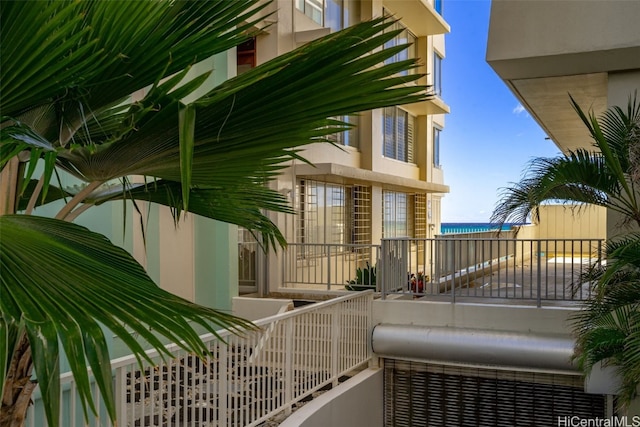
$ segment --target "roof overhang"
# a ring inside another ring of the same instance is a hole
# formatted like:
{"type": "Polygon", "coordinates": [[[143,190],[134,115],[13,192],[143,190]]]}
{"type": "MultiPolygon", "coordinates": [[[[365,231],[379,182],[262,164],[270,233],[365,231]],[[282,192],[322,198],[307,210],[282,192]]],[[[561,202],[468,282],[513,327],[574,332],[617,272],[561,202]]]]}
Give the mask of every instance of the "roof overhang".
{"type": "Polygon", "coordinates": [[[570,101],[571,97],[576,101],[583,111],[591,111],[598,115],[602,113],[607,107],[607,74],[603,73],[566,76],[507,80],[507,84],[522,104],[545,131],[548,136],[563,152],[572,151],[578,148],[591,149],[593,141],[586,127],[574,109],[570,101]]]}
{"type": "Polygon", "coordinates": [[[411,179],[393,175],[332,163],[320,163],[314,165],[304,164],[300,165],[296,165],[296,176],[302,178],[306,178],[339,184],[351,184],[368,185],[375,184],[379,185],[385,189],[390,190],[412,193],[448,193],[450,188],[446,185],[427,182],[415,179],[411,179]]]}
{"type": "Polygon", "coordinates": [[[566,151],[580,147],[592,148],[592,141],[585,126],[576,114],[570,102],[570,94],[584,111],[591,109],[596,115],[604,111],[608,105],[609,74],[640,69],[640,34],[637,30],[637,18],[640,13],[640,2],[616,2],[604,1],[582,2],[555,2],[551,8],[547,2],[525,1],[492,0],[486,59],[489,64],[514,93],[525,107],[561,150],[566,151]]]}
{"type": "Polygon", "coordinates": [[[383,0],[383,6],[406,26],[418,37],[450,33],[450,27],[440,14],[434,9],[432,5],[425,0],[383,0]]]}
{"type": "Polygon", "coordinates": [[[405,109],[410,113],[415,116],[427,115],[442,114],[446,114],[450,113],[450,108],[439,96],[435,96],[431,98],[420,102],[402,105],[401,108],[405,109]]]}

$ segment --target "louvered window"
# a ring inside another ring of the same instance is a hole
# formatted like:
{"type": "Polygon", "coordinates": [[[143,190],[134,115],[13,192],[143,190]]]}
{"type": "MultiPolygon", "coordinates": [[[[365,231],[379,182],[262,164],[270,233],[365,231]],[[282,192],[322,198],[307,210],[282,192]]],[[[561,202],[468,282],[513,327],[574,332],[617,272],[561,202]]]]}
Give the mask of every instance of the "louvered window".
{"type": "Polygon", "coordinates": [[[520,426],[557,426],[560,419],[575,416],[586,419],[605,418],[606,396],[583,393],[583,377],[555,374],[548,374],[446,366],[384,359],[385,427],[420,426],[436,427],[453,426],[507,427],[520,426]]]}
{"type": "Polygon", "coordinates": [[[383,155],[386,157],[410,163],[413,162],[415,118],[407,112],[397,107],[388,107],[384,109],[383,120],[383,155]]]}

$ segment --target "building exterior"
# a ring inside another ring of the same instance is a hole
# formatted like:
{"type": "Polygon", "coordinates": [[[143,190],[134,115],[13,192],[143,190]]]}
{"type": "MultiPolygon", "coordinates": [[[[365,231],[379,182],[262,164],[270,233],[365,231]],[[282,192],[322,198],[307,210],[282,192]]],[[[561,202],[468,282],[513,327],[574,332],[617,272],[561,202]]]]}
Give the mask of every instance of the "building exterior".
{"type": "MultiPolygon", "coordinates": [[[[629,96],[640,88],[640,33],[637,29],[637,21],[640,16],[640,3],[633,1],[564,1],[551,3],[542,1],[515,1],[493,0],[487,50],[487,61],[561,150],[565,151],[581,147],[590,148],[590,138],[585,127],[569,103],[569,93],[585,109],[591,108],[597,114],[614,105],[626,107],[629,96]]],[[[608,236],[615,236],[618,219],[613,211],[607,212],[608,236]]]]}
{"type": "MultiPolygon", "coordinates": [[[[391,44],[413,43],[413,47],[398,55],[398,59],[417,58],[421,65],[416,71],[427,75],[420,83],[431,85],[434,97],[427,101],[410,105],[363,112],[357,117],[341,117],[355,125],[353,130],[335,135],[335,147],[320,143],[309,146],[300,154],[314,165],[295,160],[275,183],[278,190],[289,197],[298,214],[294,216],[281,215],[273,218],[285,235],[289,243],[346,245],[357,244],[379,244],[381,237],[432,237],[440,227],[440,199],[449,190],[445,183],[439,155],[439,137],[445,126],[445,116],[449,111],[441,90],[441,63],[445,56],[444,35],[449,32],[449,26],[441,15],[442,2],[438,0],[279,0],[271,5],[264,23],[269,26],[252,41],[237,49],[238,72],[262,63],[312,40],[358,22],[383,15],[392,15],[400,20],[394,25],[403,31],[391,44]]],[[[282,286],[283,276],[280,262],[274,253],[269,261],[248,262],[268,268],[257,273],[260,292],[265,294],[282,286]]]]}
{"type": "MultiPolygon", "coordinates": [[[[305,321],[304,325],[281,330],[271,326],[260,329],[266,335],[251,345],[251,367],[260,366],[255,355],[266,348],[270,333],[285,337],[274,339],[279,351],[296,338],[305,343],[283,359],[290,370],[293,363],[320,370],[318,359],[337,360],[355,347],[321,344],[328,338],[345,341],[355,336],[352,324],[341,330],[338,326],[361,315],[367,343],[365,379],[350,388],[359,388],[354,399],[336,387],[334,399],[317,399],[328,408],[322,420],[313,422],[292,416],[287,426],[340,425],[336,419],[359,425],[573,425],[586,420],[613,415],[613,389],[608,373],[599,372],[601,385],[589,384],[571,361],[574,343],[571,333],[571,318],[579,307],[561,298],[536,304],[535,300],[517,297],[519,276],[511,275],[501,294],[484,299],[485,281],[467,288],[466,298],[456,298],[454,286],[448,295],[416,299],[407,291],[405,269],[398,276],[404,283],[398,296],[372,300],[359,314],[353,309],[324,325],[322,315],[305,321]]],[[[294,161],[273,185],[291,199],[298,215],[273,217],[291,244],[345,245],[370,244],[395,237],[433,238],[440,228],[440,199],[447,191],[438,155],[439,136],[449,110],[440,91],[440,64],[445,55],[444,36],[449,30],[439,0],[279,0],[270,6],[266,29],[250,41],[208,64],[229,78],[311,40],[358,21],[388,13],[399,18],[398,25],[406,29],[397,42],[414,41],[416,48],[405,55],[418,57],[436,96],[421,104],[366,112],[353,119],[358,128],[335,137],[336,148],[325,145],[310,146],[301,154],[316,166],[294,161]]],[[[493,1],[487,60],[562,149],[570,149],[589,139],[568,104],[567,91],[580,103],[601,110],[610,105],[625,104],[628,94],[640,85],[640,36],[634,24],[640,14],[640,2],[575,2],[493,1]],[[591,36],[595,24],[604,34],[596,41],[591,36]]],[[[150,230],[146,253],[141,236],[134,235],[125,245],[139,256],[159,283],[178,283],[175,292],[201,303],[222,307],[236,291],[238,270],[265,295],[282,284],[281,253],[262,258],[258,249],[235,252],[236,236],[248,241],[246,232],[224,224],[190,217],[174,232],[163,224],[172,220],[168,212],[152,211],[145,219],[150,230]],[[217,289],[222,295],[201,294],[205,289],[217,289]]],[[[561,236],[555,228],[535,232],[542,240],[595,237],[565,228],[561,236]]],[[[544,271],[565,269],[564,255],[561,262],[545,260],[544,271]]],[[[544,287],[556,286],[545,276],[544,287]]],[[[380,260],[392,267],[392,258],[380,260]]],[[[251,369],[237,369],[246,375],[251,369]]]]}

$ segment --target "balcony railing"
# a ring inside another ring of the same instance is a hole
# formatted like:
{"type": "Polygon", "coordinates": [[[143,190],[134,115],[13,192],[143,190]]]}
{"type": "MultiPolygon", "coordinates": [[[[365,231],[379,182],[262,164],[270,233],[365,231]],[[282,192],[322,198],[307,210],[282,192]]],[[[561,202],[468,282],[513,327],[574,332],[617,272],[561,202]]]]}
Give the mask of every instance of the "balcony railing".
{"type": "Polygon", "coordinates": [[[580,240],[560,239],[473,238],[441,237],[434,239],[383,239],[378,282],[382,284],[381,290],[383,298],[391,294],[400,294],[417,298],[426,296],[443,298],[454,301],[461,298],[497,298],[535,301],[539,307],[545,301],[572,301],[585,299],[590,293],[590,283],[583,283],[583,275],[593,263],[600,262],[603,241],[599,239],[584,239],[580,240]]]}
{"type": "MultiPolygon", "coordinates": [[[[352,280],[356,281],[358,274],[358,268],[362,271],[376,266],[380,257],[380,245],[364,244],[303,244],[289,243],[283,257],[284,286],[294,288],[298,287],[327,290],[344,290],[346,285],[352,280]]],[[[375,285],[375,276],[370,274],[361,285],[375,285]]]]}
{"type": "MultiPolygon", "coordinates": [[[[112,361],[112,365],[119,426],[178,426],[183,427],[208,426],[248,427],[258,425],[281,412],[290,413],[293,405],[328,384],[337,385],[341,376],[367,363],[370,358],[368,339],[373,291],[349,295],[312,305],[255,322],[260,329],[237,336],[223,330],[220,334],[226,344],[210,334],[202,337],[207,347],[206,357],[199,358],[173,345],[167,347],[173,355],[173,360],[164,360],[154,351],[147,352],[154,363],[140,366],[134,357],[126,357],[112,361]]],[[[61,376],[63,391],[60,425],[67,427],[86,426],[112,426],[103,408],[98,407],[99,417],[92,417],[85,425],[75,383],[70,373],[61,376]]],[[[46,426],[40,401],[36,399],[29,411],[26,424],[30,427],[46,426]]],[[[97,385],[92,393],[95,399],[100,399],[97,385]]]]}

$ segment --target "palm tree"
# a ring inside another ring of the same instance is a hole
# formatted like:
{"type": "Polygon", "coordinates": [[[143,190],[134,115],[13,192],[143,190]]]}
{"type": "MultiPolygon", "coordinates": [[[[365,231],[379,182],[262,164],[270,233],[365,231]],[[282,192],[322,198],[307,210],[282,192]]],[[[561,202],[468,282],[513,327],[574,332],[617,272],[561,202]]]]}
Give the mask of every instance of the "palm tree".
{"type": "Polygon", "coordinates": [[[501,225],[507,222],[526,222],[529,217],[538,221],[538,207],[545,202],[556,201],[599,205],[618,213],[623,217],[621,227],[634,224],[640,228],[640,157],[638,153],[640,142],[640,104],[635,97],[630,99],[626,111],[616,106],[609,108],[599,119],[591,112],[588,116],[571,97],[571,101],[576,111],[587,127],[593,139],[593,149],[578,149],[554,158],[536,158],[531,163],[524,178],[519,182],[503,190],[501,198],[492,215],[491,221],[501,225]]]}
{"type": "MultiPolygon", "coordinates": [[[[538,220],[538,206],[549,201],[588,203],[603,206],[621,215],[623,228],[640,227],[640,104],[635,96],[630,98],[626,111],[619,107],[611,107],[599,119],[592,113],[586,115],[572,98],[573,106],[587,127],[594,141],[593,150],[580,149],[555,158],[540,158],[533,161],[524,180],[506,189],[492,216],[492,221],[502,224],[508,221],[525,222],[530,215],[538,220]]],[[[596,262],[580,279],[580,283],[594,283],[594,291],[580,312],[573,317],[576,340],[575,358],[580,368],[588,374],[597,362],[616,367],[621,380],[619,405],[624,407],[635,397],[640,381],[640,232],[628,231],[626,233],[609,240],[605,246],[606,263],[596,262]]]]}
{"type": "Polygon", "coordinates": [[[606,246],[607,263],[604,267],[597,263],[583,276],[582,280],[597,283],[594,296],[587,300],[583,309],[573,316],[576,339],[575,359],[580,369],[588,374],[598,362],[615,367],[621,381],[618,401],[621,406],[626,406],[636,397],[640,379],[640,233],[636,232],[614,242],[609,242],[606,246]]]}
{"type": "Polygon", "coordinates": [[[265,7],[259,0],[88,2],[53,0],[46,2],[0,2],[0,93],[0,165],[2,172],[0,231],[3,246],[0,255],[0,378],[2,402],[0,426],[21,426],[35,385],[30,376],[35,370],[49,425],[56,425],[59,417],[60,383],[59,354],[64,351],[78,387],[85,416],[95,408],[86,367],[91,367],[111,420],[116,416],[104,326],[118,336],[141,361],[146,358],[142,345],[129,334],[133,331],[159,352],[167,354],[158,335],[175,342],[197,355],[205,348],[189,321],[214,333],[219,328],[247,329],[251,324],[210,308],[198,306],[160,289],[128,253],[110,243],[105,237],[71,222],[94,205],[119,200],[144,201],[171,207],[176,217],[185,211],[246,227],[261,236],[265,246],[287,243],[264,211],[292,212],[284,197],[266,186],[290,159],[299,158],[297,147],[316,142],[330,142],[329,135],[348,129],[350,124],[333,119],[365,110],[425,100],[425,87],[414,84],[421,75],[401,73],[416,66],[412,60],[383,64],[407,46],[380,48],[398,32],[388,30],[391,20],[375,19],[319,39],[206,91],[208,73],[184,79],[194,63],[242,43],[260,23],[265,7]],[[34,208],[54,202],[61,206],[54,219],[31,215],[34,208]],[[84,185],[70,189],[58,185],[60,174],[69,174],[84,185]],[[141,100],[130,96],[145,89],[141,100]]]}

